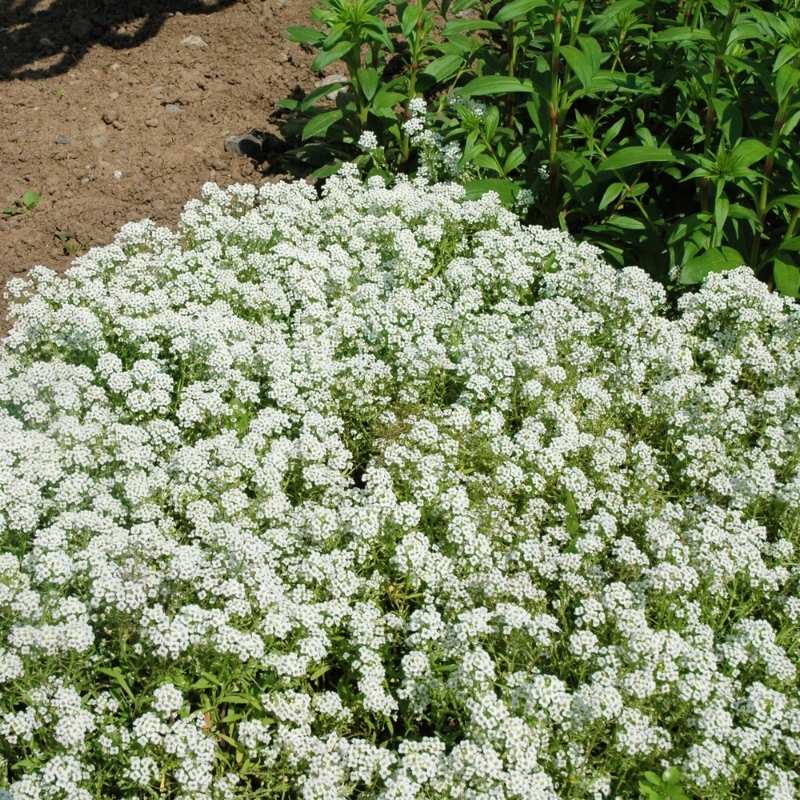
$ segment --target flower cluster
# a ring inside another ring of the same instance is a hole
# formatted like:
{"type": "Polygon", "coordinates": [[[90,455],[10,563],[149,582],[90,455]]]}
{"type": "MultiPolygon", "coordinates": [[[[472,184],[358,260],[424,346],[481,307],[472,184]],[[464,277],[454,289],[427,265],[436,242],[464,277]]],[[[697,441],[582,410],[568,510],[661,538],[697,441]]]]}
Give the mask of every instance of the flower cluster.
{"type": "Polygon", "coordinates": [[[491,195],[469,202],[459,186],[399,178],[390,188],[376,177],[363,184],[348,165],[318,193],[305,183],[203,188],[174,233],[147,221],[125,226],[113,244],[82,255],[62,278],[41,267],[9,284],[15,323],[0,349],[0,754],[13,800],[304,798],[398,800],[596,800],[636,797],[640,772],[676,765],[697,798],[795,798],[800,760],[800,309],[740,269],[717,275],[670,311],[662,289],[637,268],[613,270],[593,248],[556,231],[524,226],[491,195]]]}

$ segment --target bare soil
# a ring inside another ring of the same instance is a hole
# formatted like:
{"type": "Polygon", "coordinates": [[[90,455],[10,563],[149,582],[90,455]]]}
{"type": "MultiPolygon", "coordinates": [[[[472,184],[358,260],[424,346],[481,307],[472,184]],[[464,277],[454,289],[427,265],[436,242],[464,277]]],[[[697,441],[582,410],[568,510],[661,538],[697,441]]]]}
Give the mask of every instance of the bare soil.
{"type": "MultiPolygon", "coordinates": [[[[309,68],[312,55],[285,39],[286,26],[306,23],[314,0],[0,0],[0,290],[8,278],[41,263],[59,270],[91,246],[109,243],[122,223],[147,217],[174,226],[185,201],[197,195],[202,183],[211,180],[223,185],[240,181],[262,182],[265,171],[255,161],[224,152],[224,137],[253,129],[277,133],[270,119],[278,100],[316,82],[309,68]],[[37,208],[27,211],[18,202],[28,189],[42,195],[37,208]]],[[[0,334],[7,329],[5,301],[0,291],[0,334]]]]}

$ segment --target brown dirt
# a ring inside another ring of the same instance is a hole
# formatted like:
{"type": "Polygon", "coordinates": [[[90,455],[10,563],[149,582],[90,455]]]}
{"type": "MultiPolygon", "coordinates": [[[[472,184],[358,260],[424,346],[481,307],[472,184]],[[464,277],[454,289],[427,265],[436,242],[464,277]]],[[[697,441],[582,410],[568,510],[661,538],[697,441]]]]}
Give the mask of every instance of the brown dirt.
{"type": "MultiPolygon", "coordinates": [[[[253,130],[276,131],[269,121],[277,101],[299,87],[314,86],[310,55],[284,38],[287,25],[306,23],[314,0],[0,0],[0,290],[12,275],[21,275],[37,263],[63,270],[74,256],[94,245],[109,243],[122,223],[147,217],[163,224],[176,224],[182,206],[209,179],[221,184],[265,180],[253,161],[224,152],[224,136],[253,130]],[[3,214],[29,189],[42,194],[36,209],[13,215],[3,214]],[[182,42],[188,36],[199,36],[207,46],[191,46],[182,42]]],[[[5,301],[0,291],[0,335],[6,328],[5,301]]]]}

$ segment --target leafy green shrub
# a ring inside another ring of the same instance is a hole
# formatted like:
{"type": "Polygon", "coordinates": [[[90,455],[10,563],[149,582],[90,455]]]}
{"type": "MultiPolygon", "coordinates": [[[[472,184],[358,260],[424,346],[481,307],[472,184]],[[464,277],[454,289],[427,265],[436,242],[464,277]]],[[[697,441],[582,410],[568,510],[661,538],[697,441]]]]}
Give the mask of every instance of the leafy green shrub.
{"type": "Polygon", "coordinates": [[[87,252],[63,277],[37,267],[28,281],[12,280],[15,325],[0,350],[0,787],[10,782],[13,800],[344,800],[634,800],[641,784],[671,800],[681,798],[674,780],[652,783],[646,771],[665,762],[679,767],[686,792],[704,800],[782,800],[796,794],[800,727],[800,305],[771,292],[745,268],[715,275],[669,310],[664,289],[637,268],[612,269],[597,249],[555,230],[524,226],[491,195],[469,202],[458,185],[356,180],[350,165],[318,193],[305,183],[204,188],[202,199],[187,204],[177,233],[146,222],[127,225],[112,245],[87,252]]]}
{"type": "Polygon", "coordinates": [[[432,153],[449,143],[457,146],[458,175],[474,194],[494,188],[510,206],[516,201],[529,209],[530,221],[562,228],[599,244],[614,264],[638,263],[659,279],[695,284],[709,272],[746,263],[788,295],[800,294],[800,167],[797,128],[800,117],[800,18],[796,1],[748,2],[737,0],[620,0],[611,3],[586,0],[449,0],[387,3],[376,0],[327,0],[316,15],[323,30],[293,29],[289,35],[318,49],[317,68],[343,57],[351,76],[334,109],[320,102],[326,88],[284,105],[296,114],[289,128],[305,141],[293,154],[314,167],[352,158],[379,170],[416,169],[412,133],[402,127],[410,99],[420,92],[434,104],[425,124],[437,139],[424,141],[432,153]],[[358,143],[365,129],[375,134],[379,148],[371,148],[372,158],[359,154],[358,143]]]}

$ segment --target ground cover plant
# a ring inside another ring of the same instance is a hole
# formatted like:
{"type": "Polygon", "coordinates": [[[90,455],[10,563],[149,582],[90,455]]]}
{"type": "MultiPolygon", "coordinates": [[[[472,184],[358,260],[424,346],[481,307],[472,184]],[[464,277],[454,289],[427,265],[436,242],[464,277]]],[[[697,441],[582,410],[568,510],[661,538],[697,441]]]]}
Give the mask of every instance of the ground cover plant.
{"type": "Polygon", "coordinates": [[[797,126],[800,121],[800,12],[797,1],[749,2],[742,0],[434,0],[321,0],[314,27],[291,27],[289,36],[318,50],[315,66],[320,69],[342,58],[347,69],[340,82],[283,104],[293,113],[286,132],[299,140],[291,156],[326,175],[341,161],[360,156],[366,172],[414,171],[422,164],[428,171],[463,181],[474,194],[493,189],[535,223],[559,227],[601,246],[609,259],[618,265],[637,264],[665,283],[698,284],[707,273],[746,264],[783,294],[800,295],[800,165],[797,159],[797,126]],[[420,95],[431,105],[417,114],[411,104],[420,95]],[[331,104],[331,88],[342,90],[331,104]]]}
{"type": "Polygon", "coordinates": [[[670,314],[663,288],[638,268],[616,269],[562,232],[522,226],[492,193],[471,202],[458,185],[358,179],[348,166],[318,193],[306,183],[215,187],[187,205],[177,233],[144,222],[126,225],[114,243],[78,258],[63,278],[42,268],[10,283],[16,322],[0,353],[0,779],[16,800],[303,798],[599,800],[603,798],[795,798],[800,754],[800,568],[800,309],[742,268],[714,275],[670,314]]]}

